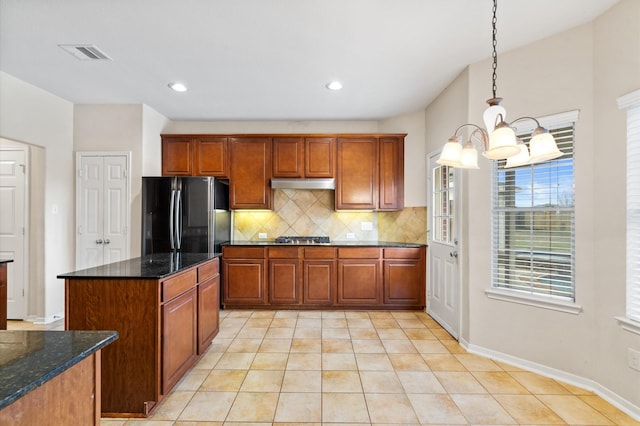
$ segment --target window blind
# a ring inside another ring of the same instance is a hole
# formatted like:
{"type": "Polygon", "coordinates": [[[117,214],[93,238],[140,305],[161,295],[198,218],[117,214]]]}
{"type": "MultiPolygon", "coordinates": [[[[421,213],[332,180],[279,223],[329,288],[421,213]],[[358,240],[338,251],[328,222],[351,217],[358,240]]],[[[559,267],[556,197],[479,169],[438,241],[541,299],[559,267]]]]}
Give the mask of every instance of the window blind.
{"type": "Polygon", "coordinates": [[[631,319],[640,322],[640,105],[627,109],[627,233],[626,237],[627,255],[627,265],[626,269],[627,291],[626,299],[627,303],[626,316],[631,319]]]}
{"type": "MultiPolygon", "coordinates": [[[[575,301],[574,271],[574,126],[566,124],[551,130],[559,149],[564,153],[560,158],[547,162],[513,168],[505,168],[506,160],[495,161],[493,169],[492,208],[492,283],[493,287],[575,301]]],[[[528,144],[529,138],[522,137],[523,142],[528,144]]]]}

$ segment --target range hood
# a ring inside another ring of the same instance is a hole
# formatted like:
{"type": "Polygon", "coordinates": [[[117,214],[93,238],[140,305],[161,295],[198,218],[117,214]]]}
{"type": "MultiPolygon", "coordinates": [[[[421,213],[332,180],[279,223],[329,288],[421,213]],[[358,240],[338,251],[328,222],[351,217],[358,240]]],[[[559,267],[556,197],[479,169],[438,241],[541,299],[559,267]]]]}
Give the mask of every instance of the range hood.
{"type": "Polygon", "coordinates": [[[335,179],[331,178],[323,179],[319,178],[311,179],[285,178],[276,178],[271,180],[271,187],[274,189],[299,189],[318,190],[322,189],[327,190],[335,190],[335,179]]]}

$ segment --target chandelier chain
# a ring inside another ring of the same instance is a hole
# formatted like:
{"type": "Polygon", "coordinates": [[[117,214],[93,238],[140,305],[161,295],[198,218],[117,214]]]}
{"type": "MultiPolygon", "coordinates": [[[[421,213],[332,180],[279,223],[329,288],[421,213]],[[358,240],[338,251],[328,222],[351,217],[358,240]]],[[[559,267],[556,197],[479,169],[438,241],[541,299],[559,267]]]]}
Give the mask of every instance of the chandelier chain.
{"type": "Polygon", "coordinates": [[[496,51],[497,43],[497,18],[496,14],[497,8],[497,0],[493,0],[493,7],[492,11],[493,15],[492,24],[492,45],[493,49],[492,56],[493,60],[492,67],[493,72],[492,77],[492,86],[493,98],[496,98],[497,86],[497,49],[496,51]]]}

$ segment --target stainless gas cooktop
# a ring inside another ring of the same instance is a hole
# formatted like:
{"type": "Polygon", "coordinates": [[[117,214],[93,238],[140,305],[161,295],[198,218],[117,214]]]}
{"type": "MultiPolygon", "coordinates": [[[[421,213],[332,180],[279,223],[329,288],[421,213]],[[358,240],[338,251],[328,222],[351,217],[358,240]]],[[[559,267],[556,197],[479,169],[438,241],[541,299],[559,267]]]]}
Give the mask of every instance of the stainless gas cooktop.
{"type": "Polygon", "coordinates": [[[281,244],[329,244],[330,240],[328,236],[280,236],[275,239],[275,242],[281,244]]]}

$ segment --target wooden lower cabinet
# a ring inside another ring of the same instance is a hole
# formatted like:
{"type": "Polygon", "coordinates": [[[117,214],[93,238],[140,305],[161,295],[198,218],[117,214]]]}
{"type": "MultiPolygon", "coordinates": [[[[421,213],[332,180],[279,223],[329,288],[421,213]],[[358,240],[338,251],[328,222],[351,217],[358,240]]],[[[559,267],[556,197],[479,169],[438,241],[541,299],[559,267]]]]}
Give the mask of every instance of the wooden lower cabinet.
{"type": "Polygon", "coordinates": [[[335,302],[335,291],[337,279],[336,272],[336,249],[332,247],[308,247],[304,249],[303,272],[303,305],[332,306],[335,302]]]}
{"type": "Polygon", "coordinates": [[[214,277],[210,278],[202,283],[198,287],[198,355],[202,354],[211,343],[213,339],[219,332],[219,318],[220,296],[220,276],[219,273],[214,277]]]}
{"type": "Polygon", "coordinates": [[[384,277],[384,303],[388,305],[401,306],[423,306],[425,303],[426,274],[425,265],[426,248],[388,248],[384,249],[384,259],[383,263],[384,277]]]}
{"type": "Polygon", "coordinates": [[[196,286],[176,297],[162,306],[162,393],[166,394],[174,386],[193,363],[197,357],[197,315],[198,307],[196,286]]]}
{"type": "Polygon", "coordinates": [[[267,266],[265,248],[259,247],[223,246],[223,304],[226,306],[240,306],[267,305],[267,299],[266,272],[267,266]]]}
{"type": "Polygon", "coordinates": [[[382,300],[381,295],[382,286],[381,279],[381,264],[380,260],[372,259],[347,259],[349,260],[338,259],[338,266],[337,297],[336,305],[341,306],[341,305],[352,306],[356,305],[379,306],[382,300]]]}

